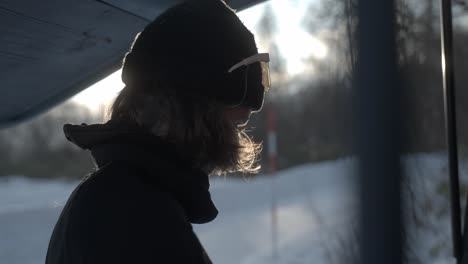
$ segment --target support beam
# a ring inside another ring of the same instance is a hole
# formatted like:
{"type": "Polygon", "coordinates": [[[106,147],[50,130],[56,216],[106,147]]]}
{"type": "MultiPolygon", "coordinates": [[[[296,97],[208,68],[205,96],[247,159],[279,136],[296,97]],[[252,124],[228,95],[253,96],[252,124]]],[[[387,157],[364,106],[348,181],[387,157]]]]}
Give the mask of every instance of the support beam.
{"type": "Polygon", "coordinates": [[[395,4],[393,0],[376,1],[372,0],[360,0],[358,12],[359,17],[358,32],[358,57],[354,79],[354,107],[356,111],[355,122],[356,126],[355,135],[357,155],[359,159],[358,171],[360,183],[360,241],[361,263],[370,264],[395,264],[402,263],[402,237],[403,229],[401,209],[401,178],[400,157],[401,131],[400,104],[401,87],[398,81],[397,70],[397,59],[395,33],[395,4]]]}

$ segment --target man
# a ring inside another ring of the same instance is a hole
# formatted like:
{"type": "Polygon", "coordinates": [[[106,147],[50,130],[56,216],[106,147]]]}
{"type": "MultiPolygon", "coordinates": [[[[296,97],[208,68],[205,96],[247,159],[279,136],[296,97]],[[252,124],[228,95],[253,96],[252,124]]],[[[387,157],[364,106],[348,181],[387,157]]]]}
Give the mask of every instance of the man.
{"type": "Polygon", "coordinates": [[[255,173],[260,168],[255,164],[261,146],[253,142],[243,131],[251,113],[261,110],[265,93],[269,87],[268,54],[258,54],[254,37],[227,5],[219,0],[196,0],[182,3],[166,11],[150,24],[137,36],[123,63],[122,78],[126,86],[119,94],[112,106],[109,121],[104,124],[74,126],[65,124],[64,131],[68,139],[81,148],[90,150],[98,169],[83,180],[70,197],[55,227],[49,246],[46,263],[212,263],[192,230],[192,223],[206,223],[213,220],[218,212],[210,197],[208,174],[255,173]]]}

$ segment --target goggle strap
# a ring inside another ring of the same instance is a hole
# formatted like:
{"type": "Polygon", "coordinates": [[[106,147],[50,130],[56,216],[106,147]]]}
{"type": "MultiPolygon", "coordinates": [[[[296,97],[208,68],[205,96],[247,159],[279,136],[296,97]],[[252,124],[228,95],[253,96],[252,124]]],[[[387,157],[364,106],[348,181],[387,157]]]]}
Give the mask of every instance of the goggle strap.
{"type": "Polygon", "coordinates": [[[228,71],[230,73],[236,69],[242,66],[246,66],[256,62],[270,62],[269,53],[260,53],[249,57],[232,66],[228,71]]]}

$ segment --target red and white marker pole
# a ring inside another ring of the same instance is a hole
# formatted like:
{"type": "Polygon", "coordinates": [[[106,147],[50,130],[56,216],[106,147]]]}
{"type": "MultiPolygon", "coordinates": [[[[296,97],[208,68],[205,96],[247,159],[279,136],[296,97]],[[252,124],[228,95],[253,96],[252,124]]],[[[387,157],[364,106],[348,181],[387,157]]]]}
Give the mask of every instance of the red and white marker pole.
{"type": "Polygon", "coordinates": [[[277,206],[275,180],[275,175],[278,167],[277,148],[276,118],[273,106],[271,103],[267,109],[267,123],[268,132],[267,136],[268,148],[269,170],[271,177],[271,204],[272,234],[272,257],[274,261],[278,258],[278,225],[277,206]]]}
{"type": "Polygon", "coordinates": [[[276,123],[276,118],[274,110],[272,106],[273,105],[269,105],[267,113],[268,117],[268,138],[267,136],[268,144],[268,149],[269,167],[269,171],[271,175],[275,174],[277,170],[277,144],[276,123]]]}

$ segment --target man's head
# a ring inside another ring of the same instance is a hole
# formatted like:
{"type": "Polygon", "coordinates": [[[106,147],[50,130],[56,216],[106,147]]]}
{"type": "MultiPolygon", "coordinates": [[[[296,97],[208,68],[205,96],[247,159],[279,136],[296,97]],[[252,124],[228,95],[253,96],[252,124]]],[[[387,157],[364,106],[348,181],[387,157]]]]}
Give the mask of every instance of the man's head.
{"type": "Polygon", "coordinates": [[[259,169],[254,165],[260,146],[252,142],[242,129],[251,112],[260,110],[263,104],[264,94],[269,85],[268,72],[265,64],[269,59],[267,54],[258,54],[254,38],[250,31],[244,26],[232,9],[219,0],[194,0],[185,2],[167,10],[152,22],[138,35],[124,61],[121,77],[126,85],[112,106],[112,119],[130,119],[157,135],[173,142],[183,154],[195,161],[196,165],[215,172],[254,172],[259,169]]]}

